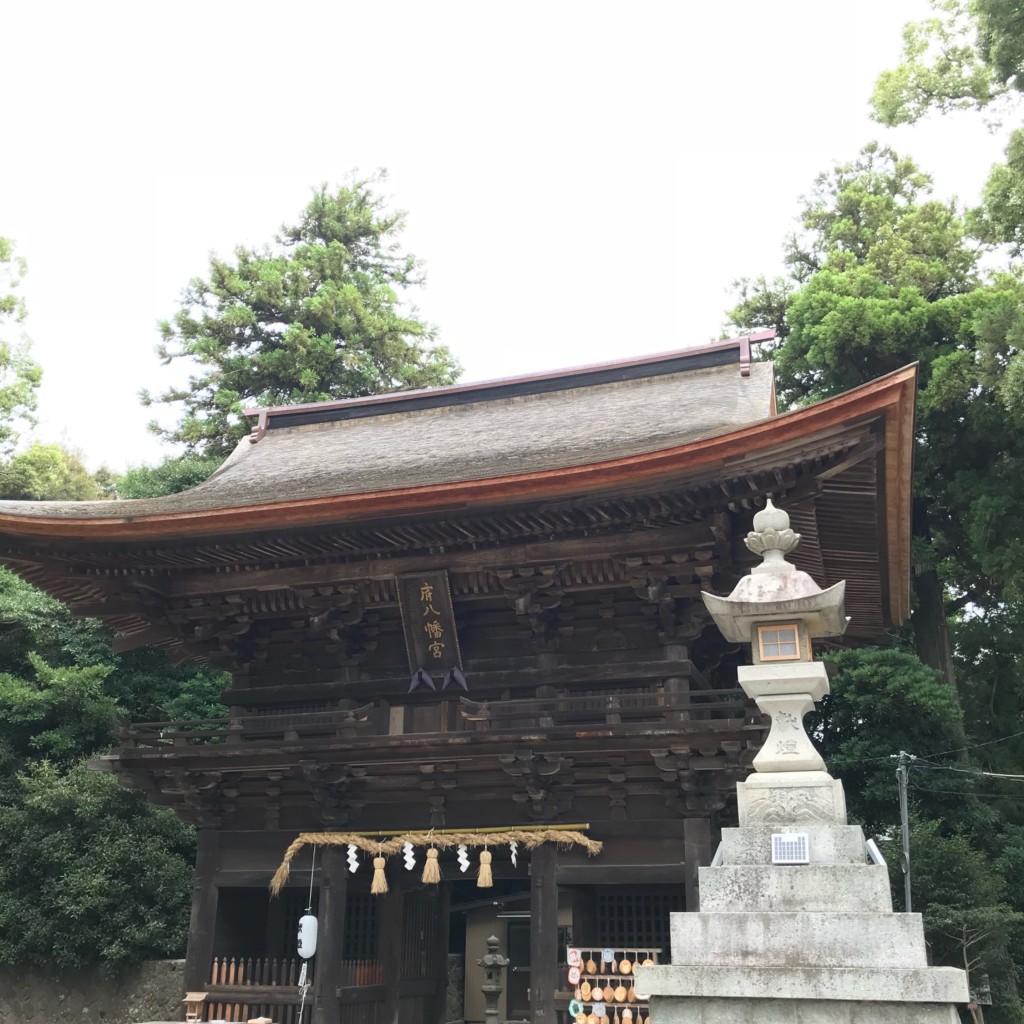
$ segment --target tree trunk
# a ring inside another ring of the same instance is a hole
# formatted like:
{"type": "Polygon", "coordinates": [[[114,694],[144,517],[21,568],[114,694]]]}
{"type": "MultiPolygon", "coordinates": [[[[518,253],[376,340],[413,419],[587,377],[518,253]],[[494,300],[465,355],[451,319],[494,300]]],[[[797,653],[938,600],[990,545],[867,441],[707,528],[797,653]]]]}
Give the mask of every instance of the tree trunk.
{"type": "MultiPolygon", "coordinates": [[[[921,661],[938,672],[941,678],[951,689],[959,712],[954,727],[954,740],[962,746],[966,746],[962,709],[956,677],[942,582],[934,569],[912,574],[912,582],[916,606],[912,615],[916,652],[921,661]]],[[[932,536],[926,504],[919,498],[915,498],[912,505],[913,536],[930,542],[932,536]]],[[[966,760],[966,751],[961,751],[958,758],[966,760]]]]}
{"type": "MultiPolygon", "coordinates": [[[[916,653],[923,663],[936,670],[952,691],[958,712],[953,728],[953,740],[962,747],[966,747],[966,736],[963,719],[962,707],[958,690],[942,584],[934,569],[914,576],[913,582],[917,606],[912,617],[914,629],[916,653]]],[[[958,751],[958,760],[967,760],[967,750],[958,751]]]]}
{"type": "Polygon", "coordinates": [[[957,692],[956,680],[942,585],[937,574],[933,569],[915,576],[913,582],[917,606],[912,616],[917,654],[923,662],[938,671],[944,682],[957,692]]]}

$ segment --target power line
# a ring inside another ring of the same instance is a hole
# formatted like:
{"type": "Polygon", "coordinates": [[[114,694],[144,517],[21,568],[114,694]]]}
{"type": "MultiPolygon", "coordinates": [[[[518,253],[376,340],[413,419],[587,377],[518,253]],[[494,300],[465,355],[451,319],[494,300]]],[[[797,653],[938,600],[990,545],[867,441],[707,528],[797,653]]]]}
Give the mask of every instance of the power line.
{"type": "Polygon", "coordinates": [[[829,759],[828,764],[834,766],[851,765],[877,762],[890,761],[894,755],[886,755],[876,757],[849,759],[837,758],[829,759]]]}
{"type": "MultiPolygon", "coordinates": [[[[918,762],[955,753],[965,752],[1023,737],[1024,737],[1024,730],[1016,733],[975,744],[938,752],[916,756],[914,760],[918,762]]],[[[884,755],[876,757],[845,759],[840,757],[829,760],[829,764],[836,766],[873,763],[892,760],[898,755],[884,755]]]]}
{"type": "Polygon", "coordinates": [[[979,777],[986,777],[1007,780],[1024,781],[1024,775],[1018,774],[991,772],[980,770],[961,769],[952,766],[925,764],[917,766],[924,770],[931,770],[951,772],[979,777]]]}
{"type": "Polygon", "coordinates": [[[938,757],[950,754],[964,752],[1022,737],[1024,737],[1024,730],[1016,733],[975,744],[931,754],[923,756],[928,757],[938,757]]]}
{"type": "Polygon", "coordinates": [[[1011,799],[1007,794],[993,793],[967,793],[961,790],[951,790],[935,789],[927,787],[923,787],[911,784],[911,789],[917,792],[921,792],[946,795],[953,795],[961,797],[970,795],[972,798],[1011,799]]]}

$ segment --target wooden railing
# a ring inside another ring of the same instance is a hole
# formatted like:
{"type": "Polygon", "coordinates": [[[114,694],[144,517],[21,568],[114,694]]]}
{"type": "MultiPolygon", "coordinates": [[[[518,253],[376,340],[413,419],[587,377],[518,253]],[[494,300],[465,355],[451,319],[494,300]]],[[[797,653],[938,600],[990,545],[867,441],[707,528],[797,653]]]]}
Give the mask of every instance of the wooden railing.
{"type": "Polygon", "coordinates": [[[359,708],[301,713],[287,713],[157,722],[132,723],[118,728],[117,735],[123,744],[143,746],[189,746],[199,744],[284,741],[323,737],[351,738],[367,729],[371,712],[377,707],[374,703],[359,708]]]}
{"type": "MultiPolygon", "coordinates": [[[[281,1024],[296,1024],[302,994],[298,986],[302,961],[295,958],[225,958],[213,959],[210,982],[207,986],[206,1020],[245,1021],[254,1016],[268,1016],[281,1024]]],[[[312,983],[311,968],[307,982],[312,983]]]]}
{"type": "Polygon", "coordinates": [[[713,718],[747,718],[752,712],[741,689],[709,690],[670,693],[615,693],[581,696],[568,695],[541,699],[477,702],[465,697],[461,698],[461,717],[485,729],[550,728],[598,723],[617,725],[633,723],[708,721],[713,718]]]}
{"type": "MultiPolygon", "coordinates": [[[[590,725],[677,724],[685,732],[685,723],[697,723],[714,719],[754,720],[757,714],[739,688],[670,692],[607,692],[585,695],[564,694],[550,698],[480,701],[461,696],[452,728],[470,731],[516,730],[590,725]]],[[[117,733],[123,747],[152,747],[281,742],[388,734],[388,705],[381,701],[352,708],[303,713],[288,712],[169,722],[145,722],[121,726],[117,733]]]]}
{"type": "MultiPolygon", "coordinates": [[[[302,961],[296,958],[223,958],[213,959],[210,982],[207,986],[206,1020],[246,1021],[251,1017],[270,1016],[276,1024],[297,1024],[302,997],[299,983],[302,961]]],[[[374,959],[344,960],[341,965],[341,987],[338,996],[345,1004],[360,1008],[349,1011],[348,1016],[360,1020],[373,1010],[371,1004],[380,999],[383,980],[383,965],[374,959]]],[[[306,1002],[305,1021],[311,1019],[313,966],[311,961],[307,970],[307,983],[310,987],[306,1002]]]]}

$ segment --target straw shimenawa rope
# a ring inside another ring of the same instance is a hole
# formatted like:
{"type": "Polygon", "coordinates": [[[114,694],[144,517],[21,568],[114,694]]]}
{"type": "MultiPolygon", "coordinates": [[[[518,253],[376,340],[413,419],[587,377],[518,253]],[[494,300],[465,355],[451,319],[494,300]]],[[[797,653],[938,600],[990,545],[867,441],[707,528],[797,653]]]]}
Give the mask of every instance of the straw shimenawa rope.
{"type": "Polygon", "coordinates": [[[438,862],[438,852],[436,848],[432,847],[427,850],[425,863],[421,878],[421,882],[425,884],[438,884],[441,880],[440,868],[438,862]]]}
{"type": "Polygon", "coordinates": [[[354,846],[378,858],[397,854],[407,842],[415,846],[434,846],[441,849],[447,849],[461,844],[470,847],[481,847],[506,845],[514,841],[531,850],[550,842],[564,847],[580,846],[592,857],[603,849],[603,843],[591,839],[580,832],[556,829],[518,830],[513,829],[503,832],[483,834],[475,832],[409,833],[382,840],[356,834],[320,832],[300,834],[289,846],[279,867],[271,880],[270,889],[273,895],[278,895],[289,878],[291,861],[305,845],[324,846],[354,846]]]}

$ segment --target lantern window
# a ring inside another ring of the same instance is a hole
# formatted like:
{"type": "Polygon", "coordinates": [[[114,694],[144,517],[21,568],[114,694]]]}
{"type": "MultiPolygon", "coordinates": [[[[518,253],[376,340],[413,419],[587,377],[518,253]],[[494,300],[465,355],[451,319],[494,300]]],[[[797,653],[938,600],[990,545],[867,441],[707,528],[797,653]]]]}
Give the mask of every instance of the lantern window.
{"type": "Polygon", "coordinates": [[[798,629],[796,624],[789,625],[775,625],[758,627],[759,656],[762,661],[798,660],[800,656],[798,629]]]}

